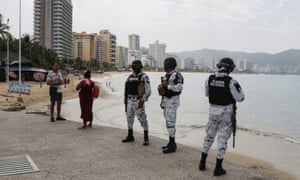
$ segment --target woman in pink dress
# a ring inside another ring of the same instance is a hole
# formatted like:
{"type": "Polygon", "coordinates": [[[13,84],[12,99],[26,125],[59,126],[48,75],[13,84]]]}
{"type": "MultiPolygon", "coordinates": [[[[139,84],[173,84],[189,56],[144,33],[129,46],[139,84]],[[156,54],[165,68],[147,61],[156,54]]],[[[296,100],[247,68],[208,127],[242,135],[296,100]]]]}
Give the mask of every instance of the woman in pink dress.
{"type": "Polygon", "coordinates": [[[93,128],[92,127],[93,114],[92,110],[93,100],[94,82],[90,79],[91,77],[91,73],[90,71],[86,71],[84,74],[84,79],[81,81],[79,83],[76,87],[76,90],[79,91],[79,96],[81,112],[81,117],[83,120],[83,125],[77,129],[84,129],[87,127],[93,128]]]}

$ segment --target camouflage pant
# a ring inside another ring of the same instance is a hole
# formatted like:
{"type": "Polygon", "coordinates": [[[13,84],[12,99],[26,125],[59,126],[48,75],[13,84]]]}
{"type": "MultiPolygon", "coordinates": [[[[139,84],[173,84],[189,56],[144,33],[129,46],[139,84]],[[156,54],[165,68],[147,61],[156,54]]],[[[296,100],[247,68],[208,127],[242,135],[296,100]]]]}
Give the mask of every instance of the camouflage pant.
{"type": "Polygon", "coordinates": [[[127,109],[127,113],[126,113],[128,125],[128,129],[133,129],[134,120],[135,116],[136,115],[141,124],[141,126],[145,129],[143,130],[148,130],[148,125],[147,116],[145,112],[145,107],[139,108],[138,107],[139,100],[128,100],[127,109]]]}
{"type": "Polygon", "coordinates": [[[177,109],[178,105],[177,104],[169,103],[165,103],[164,106],[164,115],[166,122],[166,126],[170,137],[175,137],[176,129],[176,117],[177,109]]]}
{"type": "Polygon", "coordinates": [[[204,138],[203,149],[202,153],[203,152],[207,154],[213,143],[216,135],[218,132],[217,144],[217,148],[218,152],[217,157],[219,159],[223,159],[227,148],[227,142],[231,135],[232,127],[231,116],[232,118],[232,113],[226,112],[222,113],[224,114],[218,115],[214,115],[210,114],[209,116],[209,120],[207,126],[206,133],[206,137],[204,138]]]}

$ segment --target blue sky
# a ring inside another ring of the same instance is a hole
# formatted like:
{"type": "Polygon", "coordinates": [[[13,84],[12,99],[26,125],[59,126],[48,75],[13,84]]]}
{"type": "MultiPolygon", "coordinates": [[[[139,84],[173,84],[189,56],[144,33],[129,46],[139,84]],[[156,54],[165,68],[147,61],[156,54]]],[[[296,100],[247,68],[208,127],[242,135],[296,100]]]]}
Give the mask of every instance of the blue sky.
{"type": "MultiPolygon", "coordinates": [[[[113,34],[117,35],[117,42],[119,45],[128,46],[128,35],[134,33],[140,35],[141,41],[141,45],[147,47],[151,43],[157,40],[167,44],[167,52],[174,52],[207,48],[236,51],[257,52],[277,53],[290,48],[300,49],[300,0],[121,0],[90,0],[86,1],[78,0],[72,0],[73,6],[73,31],[78,32],[83,31],[97,33],[102,29],[109,29],[113,34]]],[[[4,17],[4,19],[10,18],[11,31],[13,35],[18,36],[18,8],[19,0],[0,0],[0,12],[4,17]]],[[[22,0],[22,34],[27,33],[32,34],[33,30],[33,0],[22,0]]]]}

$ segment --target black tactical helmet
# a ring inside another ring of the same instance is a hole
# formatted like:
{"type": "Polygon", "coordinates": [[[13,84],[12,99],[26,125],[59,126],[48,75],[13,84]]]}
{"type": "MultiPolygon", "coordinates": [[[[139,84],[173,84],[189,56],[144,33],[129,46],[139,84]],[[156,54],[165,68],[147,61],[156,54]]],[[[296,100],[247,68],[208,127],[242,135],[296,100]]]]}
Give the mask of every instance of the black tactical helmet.
{"type": "Polygon", "coordinates": [[[135,60],[133,61],[132,62],[132,68],[135,69],[142,69],[143,67],[143,65],[141,61],[139,60],[135,60]]]}
{"type": "Polygon", "coordinates": [[[232,59],[227,57],[224,57],[224,59],[223,57],[217,65],[218,68],[224,67],[228,69],[230,73],[231,72],[232,72],[236,66],[235,65],[232,59]]]}
{"type": "Polygon", "coordinates": [[[164,62],[164,68],[176,68],[177,64],[176,59],[172,57],[169,57],[165,59],[164,62]]]}

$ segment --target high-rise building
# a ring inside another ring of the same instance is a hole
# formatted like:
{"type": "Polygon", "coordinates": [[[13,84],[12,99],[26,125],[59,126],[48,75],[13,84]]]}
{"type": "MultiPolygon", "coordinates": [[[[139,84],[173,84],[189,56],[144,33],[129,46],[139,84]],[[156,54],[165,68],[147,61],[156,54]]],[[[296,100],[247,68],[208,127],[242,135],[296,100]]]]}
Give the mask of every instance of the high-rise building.
{"type": "Polygon", "coordinates": [[[141,60],[142,54],[143,53],[139,50],[128,50],[128,60],[127,65],[131,65],[132,63],[132,61],[137,60],[141,60]]]}
{"type": "Polygon", "coordinates": [[[105,43],[105,61],[112,64],[115,64],[116,60],[116,35],[113,34],[108,31],[110,30],[101,30],[100,33],[100,37],[104,39],[105,43]]]}
{"type": "Polygon", "coordinates": [[[141,60],[143,64],[144,67],[156,68],[157,66],[156,67],[156,62],[153,57],[147,54],[142,54],[141,60]]]}
{"type": "Polygon", "coordinates": [[[211,64],[211,68],[210,66],[211,70],[216,70],[217,66],[216,67],[217,62],[215,58],[213,58],[211,64]]]}
{"type": "Polygon", "coordinates": [[[195,60],[191,58],[185,58],[184,61],[184,69],[191,70],[192,70],[195,63],[195,60]]]}
{"type": "Polygon", "coordinates": [[[237,69],[241,71],[248,71],[253,69],[253,64],[254,66],[253,62],[245,59],[243,60],[239,60],[238,63],[238,68],[237,69]]]}
{"type": "Polygon", "coordinates": [[[73,38],[73,53],[74,58],[79,58],[83,60],[84,61],[88,61],[94,59],[96,59],[96,40],[97,34],[91,33],[93,34],[88,34],[85,32],[81,32],[83,33],[74,33],[73,38]]]}
{"type": "Polygon", "coordinates": [[[53,50],[57,53],[59,58],[65,58],[69,59],[73,58],[72,55],[72,12],[73,6],[71,0],[34,0],[34,41],[40,43],[43,47],[48,48],[53,50]]]}
{"type": "Polygon", "coordinates": [[[157,62],[157,66],[160,68],[163,68],[163,62],[166,56],[165,49],[166,51],[166,44],[160,44],[158,40],[153,44],[150,44],[149,47],[149,52],[148,52],[153,58],[154,56],[155,61],[157,62]]]}
{"type": "Polygon", "coordinates": [[[116,53],[116,65],[120,68],[125,68],[127,64],[128,56],[128,48],[121,46],[117,46],[116,53]]]}
{"type": "Polygon", "coordinates": [[[142,52],[140,50],[140,40],[139,36],[135,34],[132,34],[127,37],[129,37],[129,41],[128,56],[128,60],[127,65],[129,65],[133,62],[131,61],[137,60],[141,60],[142,54],[142,52]]]}
{"type": "Polygon", "coordinates": [[[96,60],[101,63],[105,62],[105,43],[104,39],[97,35],[96,40],[96,60]]]}
{"type": "Polygon", "coordinates": [[[129,37],[129,44],[128,49],[131,50],[140,50],[140,39],[138,35],[134,34],[130,34],[129,37]]]}

